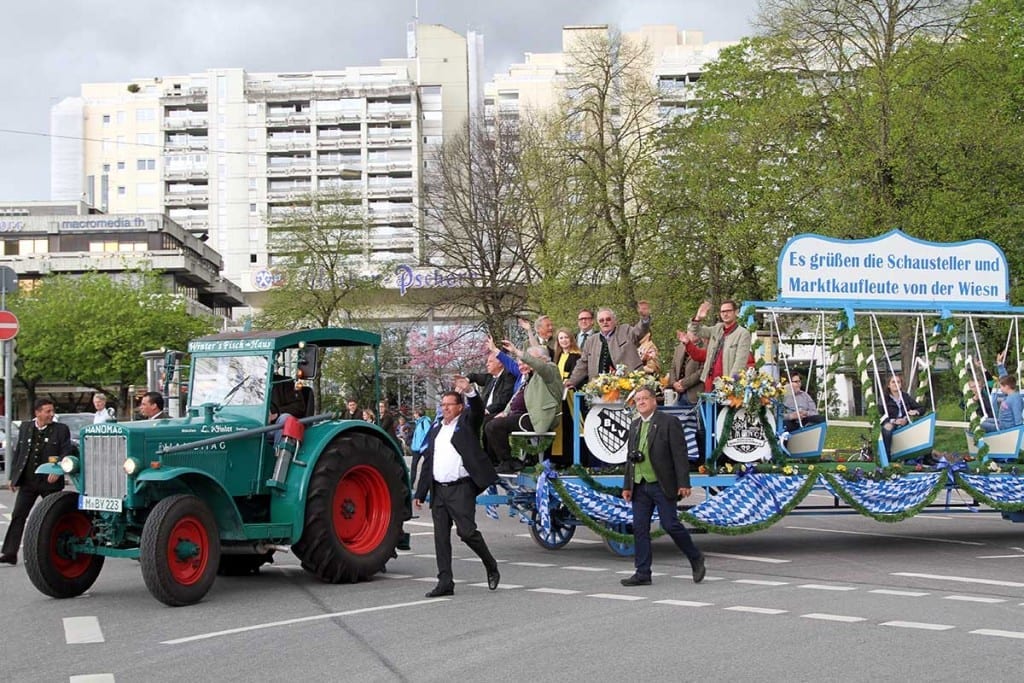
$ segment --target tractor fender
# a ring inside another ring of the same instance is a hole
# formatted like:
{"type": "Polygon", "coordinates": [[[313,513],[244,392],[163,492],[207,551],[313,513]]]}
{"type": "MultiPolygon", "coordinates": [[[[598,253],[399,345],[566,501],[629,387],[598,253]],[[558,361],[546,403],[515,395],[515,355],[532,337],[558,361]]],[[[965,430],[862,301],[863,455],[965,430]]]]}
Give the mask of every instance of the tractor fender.
{"type": "Polygon", "coordinates": [[[195,495],[204,501],[215,515],[221,540],[245,540],[245,534],[241,515],[233,499],[218,481],[209,476],[206,472],[192,468],[173,467],[171,468],[147,469],[136,475],[133,496],[137,499],[156,501],[176,493],[187,493],[195,495]],[[146,489],[150,487],[157,489],[154,495],[148,495],[146,489]]]}
{"type": "MultiPolygon", "coordinates": [[[[399,464],[408,480],[409,471],[403,452],[394,439],[376,425],[354,421],[331,421],[317,424],[306,430],[305,437],[290,466],[285,488],[273,494],[271,503],[272,519],[290,521],[293,531],[293,543],[303,535],[306,503],[310,482],[315,466],[326,447],[340,435],[357,432],[371,434],[386,444],[394,461],[399,464]]],[[[411,518],[411,490],[404,503],[407,513],[406,519],[411,518]]]]}

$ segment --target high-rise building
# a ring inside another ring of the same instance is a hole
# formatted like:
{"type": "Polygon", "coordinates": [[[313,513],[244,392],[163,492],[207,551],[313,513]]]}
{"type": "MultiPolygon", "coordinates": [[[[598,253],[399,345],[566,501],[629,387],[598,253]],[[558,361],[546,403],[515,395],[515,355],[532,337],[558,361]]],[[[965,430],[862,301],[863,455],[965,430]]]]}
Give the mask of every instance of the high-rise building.
{"type": "Polygon", "coordinates": [[[51,199],[82,200],[106,213],[165,213],[196,236],[206,239],[224,258],[224,276],[239,285],[251,303],[258,305],[258,293],[273,286],[274,255],[268,251],[267,222],[287,213],[303,194],[343,190],[360,200],[370,222],[364,253],[366,266],[397,259],[416,264],[421,260],[419,233],[421,178],[430,150],[467,121],[470,87],[481,62],[482,38],[471,33],[468,39],[440,25],[412,24],[409,31],[407,58],[382,60],[379,66],[286,73],[249,73],[239,68],[215,68],[192,74],[83,85],[80,96],[63,100],[51,110],[52,152],[51,199]]]}

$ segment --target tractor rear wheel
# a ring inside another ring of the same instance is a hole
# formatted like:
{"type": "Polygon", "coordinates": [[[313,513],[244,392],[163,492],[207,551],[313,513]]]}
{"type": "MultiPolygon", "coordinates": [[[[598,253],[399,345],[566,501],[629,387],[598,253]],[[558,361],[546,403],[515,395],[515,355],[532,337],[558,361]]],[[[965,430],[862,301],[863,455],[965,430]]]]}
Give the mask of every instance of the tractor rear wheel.
{"type": "Polygon", "coordinates": [[[24,548],[26,571],[33,585],[44,594],[58,599],[78,596],[90,588],[97,578],[104,564],[104,556],[77,552],[70,547],[71,543],[87,538],[92,532],[92,519],[89,514],[77,509],[78,495],[70,491],[62,491],[45,496],[27,519],[24,548]]]}
{"type": "Polygon", "coordinates": [[[140,558],[143,577],[147,587],[155,598],[170,606],[188,605],[200,601],[210,589],[215,579],[220,559],[220,544],[218,528],[214,517],[208,506],[199,498],[193,495],[179,494],[161,500],[150,512],[143,527],[140,558]]]}
{"type": "Polygon", "coordinates": [[[394,451],[381,438],[359,432],[342,434],[328,445],[317,461],[310,482],[303,533],[292,549],[304,568],[326,582],[339,583],[365,580],[384,569],[387,561],[396,556],[409,491],[406,471],[394,451]]]}

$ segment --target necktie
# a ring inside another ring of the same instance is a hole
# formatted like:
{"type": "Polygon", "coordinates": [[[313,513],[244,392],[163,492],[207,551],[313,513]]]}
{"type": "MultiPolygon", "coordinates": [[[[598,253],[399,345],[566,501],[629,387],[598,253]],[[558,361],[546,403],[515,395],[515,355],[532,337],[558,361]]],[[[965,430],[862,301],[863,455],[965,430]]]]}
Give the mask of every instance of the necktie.
{"type": "Polygon", "coordinates": [[[600,336],[601,346],[598,368],[599,373],[605,373],[610,372],[613,368],[607,339],[603,334],[600,336]]]}

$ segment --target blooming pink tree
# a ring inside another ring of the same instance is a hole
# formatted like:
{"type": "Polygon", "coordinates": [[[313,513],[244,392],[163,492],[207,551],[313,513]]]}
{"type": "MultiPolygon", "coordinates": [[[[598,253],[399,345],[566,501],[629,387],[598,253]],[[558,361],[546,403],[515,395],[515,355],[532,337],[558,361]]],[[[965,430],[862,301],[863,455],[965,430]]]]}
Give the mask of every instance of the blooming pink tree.
{"type": "Polygon", "coordinates": [[[407,340],[407,349],[409,356],[409,366],[416,378],[421,380],[437,394],[450,386],[454,375],[482,371],[487,353],[485,336],[479,329],[460,326],[450,326],[426,333],[421,330],[414,330],[409,333],[407,340]]]}

